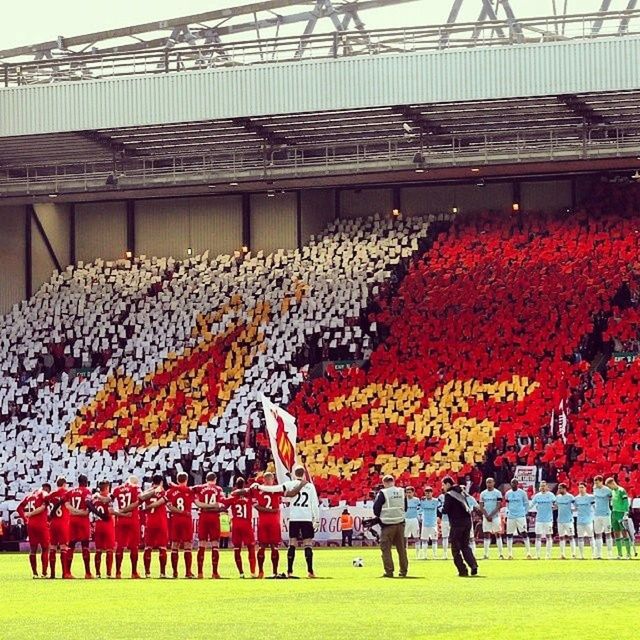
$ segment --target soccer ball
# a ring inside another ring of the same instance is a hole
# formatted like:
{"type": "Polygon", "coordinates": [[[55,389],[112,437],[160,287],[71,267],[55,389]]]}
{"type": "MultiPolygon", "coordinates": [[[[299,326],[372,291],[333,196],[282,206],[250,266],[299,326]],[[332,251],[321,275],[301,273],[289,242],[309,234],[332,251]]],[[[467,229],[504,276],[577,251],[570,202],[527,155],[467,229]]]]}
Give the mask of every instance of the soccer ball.
{"type": "Polygon", "coordinates": [[[362,558],[358,557],[356,558],[354,558],[352,562],[353,567],[355,567],[359,568],[364,566],[364,562],[362,558]]]}

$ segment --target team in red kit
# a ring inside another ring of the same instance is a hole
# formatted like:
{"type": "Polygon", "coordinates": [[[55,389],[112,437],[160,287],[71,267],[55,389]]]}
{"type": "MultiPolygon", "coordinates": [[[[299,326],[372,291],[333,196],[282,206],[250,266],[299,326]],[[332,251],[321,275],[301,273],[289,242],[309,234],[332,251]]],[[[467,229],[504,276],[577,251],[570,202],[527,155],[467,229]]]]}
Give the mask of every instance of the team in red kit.
{"type": "Polygon", "coordinates": [[[208,473],[204,484],[188,487],[188,474],[181,472],[166,486],[162,475],[154,475],[149,489],[143,492],[136,477],[132,476],[122,485],[114,487],[107,481],[101,481],[95,494],[89,488],[89,479],[84,475],[78,476],[77,485],[69,488],[65,478],[57,478],[55,490],[47,483],[26,496],[16,510],[26,524],[30,548],[29,559],[33,578],[56,578],[57,559],[59,555],[62,578],[71,579],[74,552],[79,543],[81,549],[85,578],[121,578],[125,550],[129,552],[132,579],[142,578],[138,571],[139,549],[143,546],[144,577],[150,578],[152,553],[157,550],[160,568],[160,578],[168,578],[167,562],[170,549],[171,577],[179,578],[179,557],[182,550],[186,578],[204,578],[206,554],[210,550],[211,568],[206,575],[219,579],[219,544],[221,531],[220,514],[227,511],[231,519],[231,537],[234,550],[234,558],[240,577],[245,576],[241,549],[247,548],[250,576],[263,578],[266,550],[270,549],[272,577],[286,577],[278,572],[281,537],[281,498],[295,496],[307,482],[303,480],[294,488],[278,490],[273,473],[264,473],[262,491],[258,485],[247,486],[243,478],[237,478],[233,491],[227,496],[216,482],[216,473],[208,473]],[[197,539],[197,575],[192,571],[194,530],[192,511],[193,506],[198,510],[197,539]],[[91,570],[90,546],[92,531],[95,550],[93,574],[91,570]],[[254,509],[257,513],[257,551],[253,521],[254,509]],[[38,570],[38,551],[40,555],[40,570],[38,570]],[[105,558],[105,572],[101,565],[105,558]]]}

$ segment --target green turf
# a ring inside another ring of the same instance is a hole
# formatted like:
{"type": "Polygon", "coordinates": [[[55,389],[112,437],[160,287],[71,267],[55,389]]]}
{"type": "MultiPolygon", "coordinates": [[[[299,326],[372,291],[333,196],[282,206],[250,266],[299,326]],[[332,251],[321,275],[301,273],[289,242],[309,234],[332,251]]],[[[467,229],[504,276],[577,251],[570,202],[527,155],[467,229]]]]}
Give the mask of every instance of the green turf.
{"type": "MultiPolygon", "coordinates": [[[[297,640],[370,639],[400,640],[426,638],[501,640],[505,639],[616,640],[637,636],[637,616],[640,600],[639,561],[489,561],[481,563],[482,579],[458,579],[451,561],[416,561],[410,556],[410,573],[415,579],[383,580],[377,549],[316,550],[317,580],[238,580],[230,552],[222,552],[221,572],[228,580],[65,581],[31,580],[27,555],[0,555],[0,640],[30,639],[101,640],[231,638],[235,640],[273,638],[297,640]],[[364,557],[365,568],[352,568],[353,557],[364,557]]],[[[299,553],[296,570],[302,575],[303,559],[299,553]]],[[[82,564],[77,553],[74,563],[76,573],[82,564]]]]}

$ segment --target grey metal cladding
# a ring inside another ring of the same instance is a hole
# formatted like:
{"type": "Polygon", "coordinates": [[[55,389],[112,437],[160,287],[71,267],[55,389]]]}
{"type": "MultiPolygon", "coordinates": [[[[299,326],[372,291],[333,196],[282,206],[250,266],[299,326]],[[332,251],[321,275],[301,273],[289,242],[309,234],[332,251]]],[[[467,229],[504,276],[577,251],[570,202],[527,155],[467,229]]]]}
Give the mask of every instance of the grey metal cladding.
{"type": "Polygon", "coordinates": [[[0,89],[0,136],[7,136],[230,118],[418,103],[431,103],[606,91],[622,91],[640,88],[640,36],[562,42],[484,47],[316,60],[248,66],[244,68],[181,72],[70,83],[0,89]]]}

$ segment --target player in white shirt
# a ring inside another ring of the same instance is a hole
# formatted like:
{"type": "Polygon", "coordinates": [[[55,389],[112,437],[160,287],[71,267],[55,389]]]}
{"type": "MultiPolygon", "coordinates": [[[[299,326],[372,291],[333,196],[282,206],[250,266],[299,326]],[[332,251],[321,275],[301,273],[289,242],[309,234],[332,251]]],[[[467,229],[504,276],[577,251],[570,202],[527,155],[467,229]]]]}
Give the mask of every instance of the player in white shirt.
{"type": "Polygon", "coordinates": [[[483,559],[489,559],[489,550],[492,535],[495,536],[497,546],[500,559],[504,559],[503,552],[502,525],[500,512],[503,499],[502,493],[495,486],[495,479],[490,477],[486,481],[486,489],[480,493],[480,505],[483,515],[483,522],[482,526],[484,539],[484,554],[483,559]]]}
{"type": "Polygon", "coordinates": [[[409,549],[410,541],[414,540],[416,552],[416,557],[419,557],[420,543],[420,525],[419,520],[420,500],[416,495],[414,487],[407,487],[405,490],[406,494],[407,508],[405,514],[405,529],[404,534],[405,540],[405,544],[409,549]]]}
{"type": "Polygon", "coordinates": [[[293,567],[297,548],[300,543],[304,549],[306,563],[309,578],[314,578],[313,561],[313,540],[315,532],[319,527],[320,519],[318,495],[314,486],[311,482],[300,484],[304,481],[305,471],[303,467],[299,466],[293,468],[294,479],[279,485],[254,485],[256,489],[269,493],[283,493],[285,497],[291,498],[289,514],[289,546],[287,555],[288,561],[288,577],[293,578],[293,567]]]}

